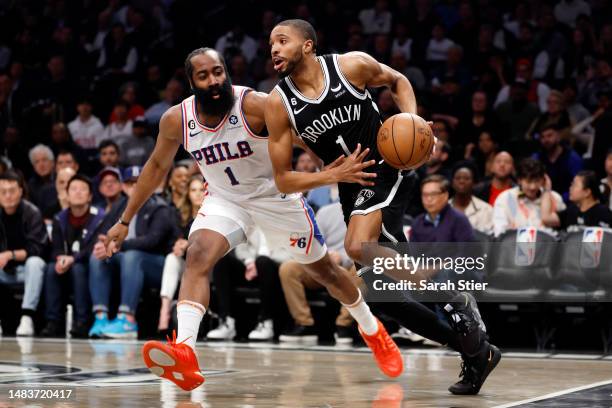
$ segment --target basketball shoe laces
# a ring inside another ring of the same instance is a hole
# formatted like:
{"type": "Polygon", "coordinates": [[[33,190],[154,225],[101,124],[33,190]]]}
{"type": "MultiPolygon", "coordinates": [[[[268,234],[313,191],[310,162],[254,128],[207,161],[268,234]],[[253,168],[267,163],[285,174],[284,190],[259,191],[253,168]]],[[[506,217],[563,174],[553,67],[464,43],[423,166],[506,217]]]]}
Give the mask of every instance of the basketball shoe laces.
{"type": "Polygon", "coordinates": [[[461,363],[461,370],[458,376],[462,380],[459,382],[469,384],[473,384],[475,380],[475,373],[471,363],[466,359],[463,359],[461,363]]]}
{"type": "Polygon", "coordinates": [[[374,336],[374,342],[372,343],[374,350],[373,349],[374,354],[378,354],[379,351],[382,354],[386,355],[394,350],[396,346],[390,337],[391,336],[382,336],[381,333],[376,333],[374,336]]]}

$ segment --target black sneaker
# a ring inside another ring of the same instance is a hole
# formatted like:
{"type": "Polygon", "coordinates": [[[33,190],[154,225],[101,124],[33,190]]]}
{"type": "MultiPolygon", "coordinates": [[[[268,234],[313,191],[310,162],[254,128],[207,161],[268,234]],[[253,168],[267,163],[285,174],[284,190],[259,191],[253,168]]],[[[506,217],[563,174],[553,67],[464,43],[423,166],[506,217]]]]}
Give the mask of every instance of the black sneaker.
{"type": "Polygon", "coordinates": [[[89,337],[89,330],[91,325],[88,322],[84,321],[76,321],[73,326],[72,330],[70,331],[71,335],[73,338],[84,339],[89,337]]]}
{"type": "Polygon", "coordinates": [[[316,342],[318,338],[318,333],[314,326],[306,326],[296,325],[293,329],[284,333],[279,336],[279,342],[303,342],[305,341],[316,342]]]}
{"type": "Polygon", "coordinates": [[[51,320],[47,322],[46,326],[43,329],[40,334],[41,337],[60,338],[65,337],[65,326],[56,321],[51,320]]]}
{"type": "Polygon", "coordinates": [[[461,365],[461,371],[459,375],[461,380],[449,387],[449,391],[453,394],[458,395],[476,395],[480,390],[487,377],[500,361],[501,357],[501,352],[495,345],[488,345],[487,350],[474,357],[469,357],[462,355],[463,361],[461,365]]]}
{"type": "Polygon", "coordinates": [[[482,332],[486,333],[486,327],[482,319],[475,298],[469,293],[465,292],[461,292],[454,297],[444,308],[449,320],[450,325],[453,329],[461,334],[466,335],[473,332],[479,328],[482,332]]]}
{"type": "Polygon", "coordinates": [[[335,340],[337,345],[344,344],[352,344],[354,339],[354,331],[352,326],[336,326],[335,340]]]}

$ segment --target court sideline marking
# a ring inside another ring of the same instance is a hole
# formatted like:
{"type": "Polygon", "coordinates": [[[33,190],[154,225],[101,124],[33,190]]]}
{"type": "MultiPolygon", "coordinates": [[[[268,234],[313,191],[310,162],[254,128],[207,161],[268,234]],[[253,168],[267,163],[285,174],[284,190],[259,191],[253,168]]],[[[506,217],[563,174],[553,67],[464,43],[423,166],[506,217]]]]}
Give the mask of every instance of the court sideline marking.
{"type": "Polygon", "coordinates": [[[605,385],[612,384],[612,379],[599,382],[589,384],[582,386],[567,389],[552,393],[551,393],[536,397],[495,406],[492,408],[506,408],[515,407],[520,405],[544,400],[549,399],[568,394],[589,389],[594,388],[605,385]]]}

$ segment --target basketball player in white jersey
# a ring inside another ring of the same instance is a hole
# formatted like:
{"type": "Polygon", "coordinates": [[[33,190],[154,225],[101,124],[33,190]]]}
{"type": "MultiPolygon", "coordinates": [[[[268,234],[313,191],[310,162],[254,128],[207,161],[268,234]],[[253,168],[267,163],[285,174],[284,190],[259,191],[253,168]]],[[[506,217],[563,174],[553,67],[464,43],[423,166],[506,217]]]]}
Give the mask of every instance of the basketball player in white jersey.
{"type": "MultiPolygon", "coordinates": [[[[128,227],[138,210],[166,175],[181,144],[197,163],[208,184],[208,194],[190,230],[185,272],[182,279],[177,309],[178,333],[167,345],[156,341],[147,342],[143,348],[144,361],[154,374],[170,380],[185,390],[192,390],[204,382],[194,350],[200,322],[209,304],[209,274],[216,262],[234,247],[244,241],[255,224],[263,231],[270,245],[285,247],[297,261],[303,263],[314,278],[326,287],[330,294],[345,306],[358,323],[363,338],[372,350],[379,367],[387,376],[399,376],[404,368],[399,350],[382,325],[372,314],[347,271],[331,262],[323,239],[316,224],[313,212],[300,194],[280,194],[274,183],[268,149],[264,113],[265,95],[240,86],[232,86],[222,57],[213,49],[201,48],[190,53],[185,62],[185,70],[194,95],[168,110],[161,119],[159,135],[154,151],[144,167],[124,212],[116,224],[108,231],[106,245],[109,256],[117,251],[128,234],[128,227]]],[[[333,173],[338,179],[347,182],[359,182],[366,151],[354,155],[340,166],[336,166],[333,173]]]]}

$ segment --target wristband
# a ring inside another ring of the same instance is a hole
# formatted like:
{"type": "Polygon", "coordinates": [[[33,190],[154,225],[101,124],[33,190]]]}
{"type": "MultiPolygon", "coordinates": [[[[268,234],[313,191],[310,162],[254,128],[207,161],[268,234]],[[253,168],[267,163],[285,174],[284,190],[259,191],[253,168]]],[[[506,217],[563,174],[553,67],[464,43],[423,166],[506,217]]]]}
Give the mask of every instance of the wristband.
{"type": "Polygon", "coordinates": [[[118,221],[117,222],[117,223],[127,227],[129,227],[129,222],[124,221],[122,217],[120,217],[118,221]]]}

